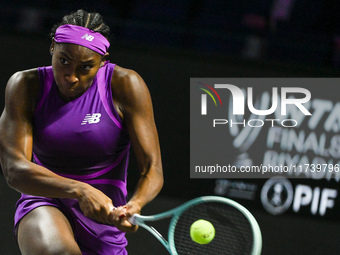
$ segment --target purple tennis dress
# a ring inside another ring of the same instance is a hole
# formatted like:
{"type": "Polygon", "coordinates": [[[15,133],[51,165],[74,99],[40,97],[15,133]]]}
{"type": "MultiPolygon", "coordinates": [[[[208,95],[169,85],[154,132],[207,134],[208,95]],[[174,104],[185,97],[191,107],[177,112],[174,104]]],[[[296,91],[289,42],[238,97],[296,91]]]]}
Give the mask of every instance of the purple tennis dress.
{"type": "MultiPolygon", "coordinates": [[[[35,111],[34,120],[33,149],[33,158],[34,162],[62,176],[70,178],[87,183],[99,189],[112,199],[114,206],[126,205],[127,192],[126,183],[130,141],[126,130],[113,105],[111,86],[111,80],[114,64],[107,63],[104,67],[100,68],[92,84],[86,92],[78,98],[68,102],[63,101],[58,94],[57,86],[53,76],[52,67],[43,67],[38,69],[41,86],[40,98],[35,111]]],[[[70,221],[77,241],[83,254],[127,254],[126,248],[127,242],[125,234],[113,226],[101,224],[83,215],[76,199],[52,198],[39,197],[23,194],[18,202],[15,217],[15,226],[21,218],[36,207],[47,205],[54,206],[60,209],[70,221]]]]}

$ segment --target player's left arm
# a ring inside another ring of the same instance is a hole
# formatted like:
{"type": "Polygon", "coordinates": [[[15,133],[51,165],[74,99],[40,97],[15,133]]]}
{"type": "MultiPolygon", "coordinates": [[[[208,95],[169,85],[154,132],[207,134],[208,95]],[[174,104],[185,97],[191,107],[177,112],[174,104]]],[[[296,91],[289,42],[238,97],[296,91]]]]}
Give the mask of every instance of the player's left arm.
{"type": "Polygon", "coordinates": [[[128,131],[140,173],[140,177],[134,193],[126,206],[126,219],[134,213],[140,213],[141,208],[154,199],[160,191],[163,185],[163,173],[160,148],[157,129],[155,123],[152,103],[149,91],[144,81],[136,72],[116,66],[112,81],[112,85],[114,104],[123,119],[128,131]]]}

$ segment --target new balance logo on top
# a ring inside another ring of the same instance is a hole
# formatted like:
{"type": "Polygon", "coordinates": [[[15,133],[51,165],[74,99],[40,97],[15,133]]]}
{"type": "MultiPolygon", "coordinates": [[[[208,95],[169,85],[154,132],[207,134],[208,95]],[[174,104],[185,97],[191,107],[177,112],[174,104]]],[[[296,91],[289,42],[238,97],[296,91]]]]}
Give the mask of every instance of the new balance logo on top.
{"type": "Polygon", "coordinates": [[[95,113],[93,114],[86,114],[85,118],[84,119],[81,124],[81,125],[90,124],[98,123],[100,120],[101,114],[99,113],[95,113]]]}
{"type": "Polygon", "coordinates": [[[91,41],[95,38],[91,35],[88,35],[87,33],[85,34],[81,37],[81,39],[85,39],[89,41],[91,41]]]}

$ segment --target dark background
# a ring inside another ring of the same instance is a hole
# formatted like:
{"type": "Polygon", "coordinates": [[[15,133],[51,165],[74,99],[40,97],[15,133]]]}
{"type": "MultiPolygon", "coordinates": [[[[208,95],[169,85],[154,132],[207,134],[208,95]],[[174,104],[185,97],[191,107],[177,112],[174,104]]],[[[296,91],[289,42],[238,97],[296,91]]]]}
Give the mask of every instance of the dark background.
{"type": "MultiPolygon", "coordinates": [[[[112,29],[112,38],[110,50],[110,62],[135,70],[144,78],[151,92],[162,151],[165,180],[165,185],[159,197],[144,209],[143,214],[152,214],[166,210],[196,196],[213,194],[212,182],[206,180],[190,179],[189,166],[190,147],[189,134],[189,110],[190,106],[189,93],[190,77],[339,77],[340,43],[339,5],[336,1],[316,0],[275,1],[271,0],[188,0],[144,1],[140,0],[118,1],[23,1],[3,1],[0,5],[0,46],[1,50],[0,67],[0,108],[4,106],[4,92],[7,80],[16,71],[50,64],[49,46],[51,41],[48,36],[51,26],[59,21],[66,14],[79,8],[100,12],[112,29]]],[[[338,254],[340,246],[337,241],[340,225],[339,221],[306,216],[288,214],[277,216],[270,215],[261,208],[248,206],[250,210],[259,222],[263,235],[263,254],[338,254]]],[[[14,206],[19,194],[7,187],[2,174],[0,180],[1,211],[0,240],[0,254],[19,254],[12,232],[14,206]]],[[[136,234],[127,235],[130,241],[128,248],[131,254],[167,254],[152,236],[141,230],[136,234]]],[[[132,158],[130,166],[129,188],[132,192],[137,177],[136,164],[132,158]]],[[[161,230],[166,231],[166,225],[160,225],[161,230]]]]}

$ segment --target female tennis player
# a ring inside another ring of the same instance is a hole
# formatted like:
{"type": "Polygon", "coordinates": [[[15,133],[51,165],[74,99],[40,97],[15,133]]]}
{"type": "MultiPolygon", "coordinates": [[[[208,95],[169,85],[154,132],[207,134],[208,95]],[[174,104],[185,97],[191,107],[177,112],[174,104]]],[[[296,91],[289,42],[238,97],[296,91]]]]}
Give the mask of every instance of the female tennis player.
{"type": "Polygon", "coordinates": [[[109,44],[108,37],[110,30],[103,22],[100,14],[79,10],[64,17],[61,23],[53,27],[51,34],[52,40],[50,51],[52,55],[52,66],[38,68],[17,72],[9,79],[6,89],[5,108],[0,120],[0,151],[2,168],[9,186],[23,193],[16,206],[15,221],[15,232],[22,254],[127,254],[125,232],[137,231],[137,227],[129,223],[127,219],[135,213],[140,213],[142,207],[153,199],[161,190],[163,183],[163,176],[158,136],[155,125],[151,100],[148,89],[142,78],[135,72],[107,62],[109,44]],[[131,199],[127,202],[127,169],[130,144],[133,149],[138,163],[140,178],[131,199]]]}

